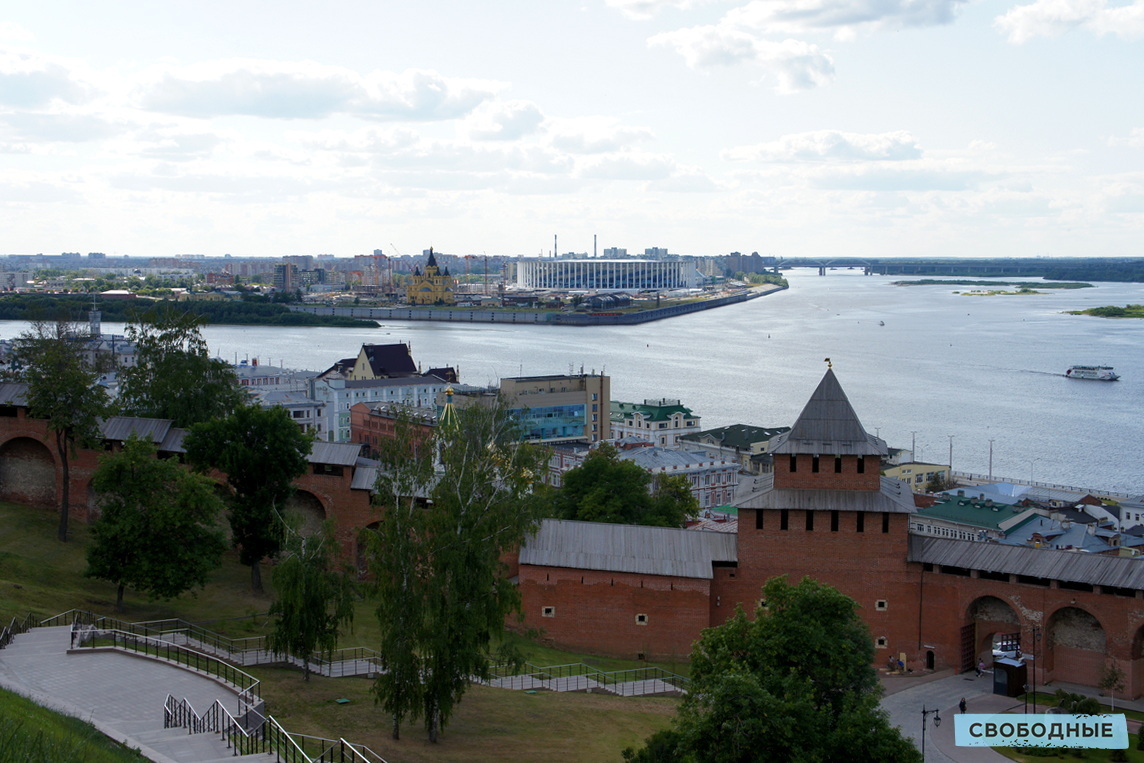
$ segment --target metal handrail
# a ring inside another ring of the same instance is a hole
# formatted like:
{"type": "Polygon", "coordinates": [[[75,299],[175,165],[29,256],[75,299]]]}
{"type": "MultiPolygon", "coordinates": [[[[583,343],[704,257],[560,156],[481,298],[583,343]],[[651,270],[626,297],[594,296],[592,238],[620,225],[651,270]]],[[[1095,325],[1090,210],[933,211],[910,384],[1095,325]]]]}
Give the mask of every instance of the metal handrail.
{"type": "Polygon", "coordinates": [[[72,647],[105,647],[128,650],[207,673],[232,686],[239,691],[239,699],[252,707],[262,701],[257,691],[260,684],[258,679],[225,661],[218,658],[160,638],[93,626],[74,624],[72,634],[72,647]]]}
{"type": "Polygon", "coordinates": [[[6,625],[0,632],[0,649],[3,649],[11,643],[15,636],[26,632],[32,628],[38,627],[40,623],[37,617],[33,613],[28,613],[21,622],[14,616],[7,627],[6,625]]]}

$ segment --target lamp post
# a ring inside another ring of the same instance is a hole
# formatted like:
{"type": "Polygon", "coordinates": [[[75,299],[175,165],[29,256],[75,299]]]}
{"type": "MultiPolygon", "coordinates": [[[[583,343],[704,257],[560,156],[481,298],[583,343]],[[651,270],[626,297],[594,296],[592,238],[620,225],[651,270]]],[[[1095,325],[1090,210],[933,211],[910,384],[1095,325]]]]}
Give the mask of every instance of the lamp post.
{"type": "MultiPolygon", "coordinates": [[[[1038,649],[1039,642],[1041,637],[1040,628],[1036,625],[1032,626],[1033,636],[1033,646],[1034,654],[1025,655],[1027,660],[1035,660],[1035,653],[1038,649]]],[[[1037,714],[1036,703],[1036,682],[1035,665],[1032,665],[1033,703],[1033,713],[1037,714]]]]}
{"type": "Polygon", "coordinates": [[[1025,714],[1028,714],[1028,705],[1029,691],[1030,687],[1028,683],[1023,684],[1024,698],[1024,710],[1025,714]]]}
{"type": "Polygon", "coordinates": [[[922,716],[922,727],[921,750],[923,763],[925,759],[925,743],[927,720],[928,716],[932,714],[934,716],[933,721],[935,729],[940,726],[941,720],[938,709],[927,710],[923,703],[922,716]]]}
{"type": "Polygon", "coordinates": [[[991,482],[993,478],[993,447],[994,439],[989,439],[989,467],[988,478],[991,482]]]}

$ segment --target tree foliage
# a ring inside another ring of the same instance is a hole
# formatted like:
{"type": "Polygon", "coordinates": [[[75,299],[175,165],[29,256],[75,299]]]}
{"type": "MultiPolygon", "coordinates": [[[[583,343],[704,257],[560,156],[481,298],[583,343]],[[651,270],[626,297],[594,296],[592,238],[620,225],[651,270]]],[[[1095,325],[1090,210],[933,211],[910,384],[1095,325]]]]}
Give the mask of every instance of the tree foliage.
{"type": "Polygon", "coordinates": [[[881,693],[871,664],[875,651],[867,628],[857,615],[855,602],[832,588],[807,578],[795,585],[776,577],[763,586],[764,602],[750,621],[741,609],[723,625],[705,630],[692,653],[692,682],[673,728],[651,739],[647,748],[624,751],[627,760],[728,761],[774,760],[795,761],[920,761],[920,753],[891,726],[877,704],[881,693]]]}
{"type": "Polygon", "coordinates": [[[262,592],[260,562],[279,553],[283,538],[282,524],[278,519],[293,489],[293,481],[306,472],[312,440],[292,421],[288,412],[281,407],[265,408],[254,405],[241,405],[227,417],[195,424],[183,442],[189,462],[199,469],[217,469],[225,473],[229,492],[229,517],[234,545],[238,548],[241,563],[251,567],[252,590],[262,592]]]}
{"type": "Polygon", "coordinates": [[[399,437],[384,445],[377,494],[385,512],[370,539],[370,568],[375,577],[382,667],[374,686],[375,697],[392,719],[395,739],[403,720],[423,718],[430,740],[434,742],[473,678],[489,678],[488,647],[504,630],[505,617],[519,608],[520,594],[504,574],[503,553],[517,546],[535,526],[542,505],[533,492],[543,467],[543,457],[534,447],[520,443],[518,429],[501,403],[494,406],[475,405],[442,422],[428,443],[417,442],[407,421],[399,427],[399,437]]]}
{"type": "Polygon", "coordinates": [[[156,458],[155,446],[132,435],[120,452],[102,456],[92,482],[102,512],[92,527],[92,541],[87,550],[87,576],[105,580],[117,585],[116,609],[121,612],[124,588],[129,586],[153,599],[168,599],[205,584],[209,572],[218,567],[226,547],[223,531],[218,523],[223,506],[210,478],[188,471],[173,460],[156,458]]]}
{"type": "Polygon", "coordinates": [[[46,420],[48,430],[53,434],[61,471],[58,537],[60,541],[67,541],[70,504],[70,461],[78,446],[93,446],[99,439],[99,419],[107,409],[107,397],[103,388],[97,384],[99,369],[85,359],[85,336],[78,325],[61,320],[53,322],[37,321],[15,340],[14,354],[20,377],[28,386],[26,395],[29,413],[33,417],[46,420]]]}
{"type": "Polygon", "coordinates": [[[342,626],[353,621],[355,589],[347,569],[337,566],[334,557],[335,541],[330,526],[326,524],[318,535],[304,536],[295,528],[288,526],[286,548],[282,558],[274,568],[272,577],[277,598],[268,611],[274,622],[269,638],[270,649],[275,652],[292,654],[302,659],[304,680],[309,681],[311,657],[322,651],[330,652],[336,647],[342,626]]]}
{"type": "Polygon", "coordinates": [[[120,370],[120,403],[126,412],[140,416],[173,420],[175,426],[184,427],[226,416],[243,402],[244,396],[233,369],[223,360],[210,358],[207,345],[200,332],[201,319],[191,313],[162,308],[150,311],[127,327],[127,337],[136,347],[135,363],[120,370]]]}
{"type": "Polygon", "coordinates": [[[652,475],[634,462],[620,458],[619,450],[604,442],[591,451],[580,466],[569,471],[563,476],[563,486],[553,495],[553,512],[557,517],[574,520],[674,527],[681,527],[688,517],[697,514],[699,506],[685,478],[678,475],[652,475]]]}

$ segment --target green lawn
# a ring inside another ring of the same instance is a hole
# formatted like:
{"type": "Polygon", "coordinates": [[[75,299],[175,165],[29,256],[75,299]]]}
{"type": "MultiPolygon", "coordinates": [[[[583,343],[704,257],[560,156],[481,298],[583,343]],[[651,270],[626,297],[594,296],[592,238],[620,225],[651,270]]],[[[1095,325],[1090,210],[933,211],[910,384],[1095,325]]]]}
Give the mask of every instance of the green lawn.
{"type": "Polygon", "coordinates": [[[88,763],[127,763],[147,760],[142,755],[110,740],[86,722],[50,711],[6,690],[0,689],[0,761],[20,761],[24,763],[56,763],[60,761],[84,761],[88,763]]]}
{"type": "MultiPolygon", "coordinates": [[[[428,743],[423,729],[416,723],[403,730],[403,740],[394,743],[388,735],[389,721],[373,703],[369,679],[313,677],[305,684],[300,671],[270,668],[245,669],[263,681],[262,691],[271,712],[290,731],[363,743],[390,760],[410,761],[530,759],[619,760],[620,751],[668,725],[676,710],[678,700],[661,698],[636,699],[599,695],[539,692],[534,694],[472,686],[436,746],[428,743]],[[352,700],[345,705],[333,702],[338,697],[352,700]]],[[[44,617],[76,608],[133,621],[173,618],[210,623],[204,627],[238,637],[264,632],[266,617],[251,617],[266,612],[271,601],[269,568],[262,575],[269,593],[257,596],[250,592],[249,571],[230,553],[202,592],[170,602],[151,602],[129,590],[125,596],[125,614],[113,613],[115,591],[112,584],[82,577],[87,526],[73,520],[68,544],[55,540],[57,517],[53,511],[0,503],[0,615],[5,620],[31,612],[44,617]]],[[[604,671],[646,666],[636,661],[603,659],[553,650],[518,636],[510,636],[523,650],[529,662],[546,665],[586,662],[604,671]]],[[[353,629],[342,640],[343,646],[376,646],[379,640],[373,604],[364,600],[358,605],[353,629]]],[[[687,674],[686,662],[658,663],[667,670],[687,674]]],[[[85,753],[46,759],[103,760],[85,753]]],[[[5,732],[0,728],[0,760],[24,759],[5,757],[2,746],[5,732]]],[[[38,719],[27,727],[47,730],[38,719]]]]}

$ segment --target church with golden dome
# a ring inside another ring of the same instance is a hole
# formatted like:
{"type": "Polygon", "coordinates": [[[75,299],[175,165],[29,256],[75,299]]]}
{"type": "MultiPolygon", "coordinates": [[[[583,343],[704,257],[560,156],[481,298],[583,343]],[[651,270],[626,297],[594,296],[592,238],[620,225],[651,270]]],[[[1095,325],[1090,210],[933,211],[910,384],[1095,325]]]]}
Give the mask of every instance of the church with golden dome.
{"type": "Polygon", "coordinates": [[[447,267],[442,270],[438,265],[431,247],[424,271],[416,267],[407,288],[407,297],[410,303],[416,305],[452,305],[456,303],[454,278],[450,274],[447,267]]]}

